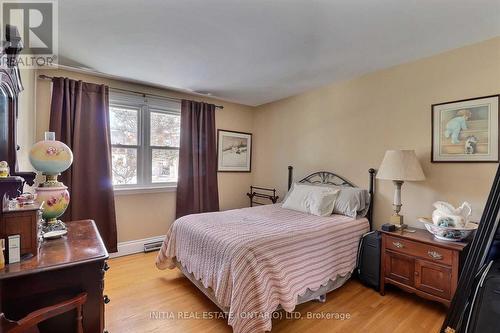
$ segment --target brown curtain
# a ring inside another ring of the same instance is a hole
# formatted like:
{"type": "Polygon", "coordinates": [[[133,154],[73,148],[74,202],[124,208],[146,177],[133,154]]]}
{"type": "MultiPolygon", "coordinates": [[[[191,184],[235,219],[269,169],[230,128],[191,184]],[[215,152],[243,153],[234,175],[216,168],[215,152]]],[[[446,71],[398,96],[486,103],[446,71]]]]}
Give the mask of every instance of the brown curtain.
{"type": "Polygon", "coordinates": [[[72,220],[91,219],[95,221],[102,238],[109,252],[117,252],[117,240],[116,223],[111,168],[111,149],[109,115],[109,95],[107,86],[72,80],[67,78],[58,77],[53,79],[53,85],[50,120],[50,130],[56,132],[56,139],[65,143],[72,149],[74,156],[74,161],[71,167],[58,178],[70,189],[71,202],[63,218],[67,221],[72,220]]]}
{"type": "Polygon", "coordinates": [[[219,206],[217,176],[217,160],[216,141],[215,118],[215,105],[193,101],[183,100],[181,107],[181,132],[179,156],[179,168],[177,189],[176,210],[176,214],[177,218],[188,214],[217,211],[219,210],[219,206]]]}

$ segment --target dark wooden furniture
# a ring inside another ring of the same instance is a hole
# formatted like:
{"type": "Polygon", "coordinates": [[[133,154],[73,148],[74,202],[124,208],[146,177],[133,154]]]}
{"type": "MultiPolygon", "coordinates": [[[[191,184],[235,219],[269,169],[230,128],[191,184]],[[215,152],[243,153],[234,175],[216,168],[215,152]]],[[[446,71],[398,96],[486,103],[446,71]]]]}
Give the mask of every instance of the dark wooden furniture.
{"type": "MultiPolygon", "coordinates": [[[[18,168],[17,159],[17,152],[20,148],[17,143],[18,96],[23,89],[19,69],[17,63],[18,56],[23,47],[20,36],[17,29],[10,25],[6,25],[5,29],[5,39],[0,45],[0,156],[0,161],[6,161],[10,168],[10,173],[11,177],[0,179],[0,207],[1,209],[4,197],[15,198],[22,193],[25,182],[31,185],[34,184],[35,173],[31,172],[20,172],[18,168]]],[[[21,217],[22,223],[17,227],[11,215],[5,217],[0,208],[0,238],[6,238],[6,233],[15,234],[30,235],[29,238],[21,237],[22,247],[22,251],[35,254],[37,246],[33,241],[32,235],[36,234],[28,222],[29,217],[25,216],[21,217]]]]}
{"type": "Polygon", "coordinates": [[[24,185],[25,181],[22,177],[16,176],[11,176],[4,178],[0,178],[0,203],[5,195],[8,198],[15,198],[19,196],[22,192],[24,185]]]}
{"type": "MultiPolygon", "coordinates": [[[[39,240],[39,224],[41,217],[41,204],[34,204],[12,209],[4,207],[0,216],[0,238],[6,239],[12,235],[20,235],[21,245],[21,255],[22,259],[28,257],[33,256],[38,254],[39,240]]],[[[8,253],[6,257],[8,258],[8,253]]]]}
{"type": "MultiPolygon", "coordinates": [[[[20,148],[17,143],[16,138],[17,134],[18,100],[18,96],[23,90],[19,69],[17,63],[18,56],[22,49],[23,45],[18,31],[14,26],[6,25],[5,29],[5,40],[0,45],[0,56],[2,60],[0,63],[0,161],[7,161],[10,167],[10,172],[12,176],[21,176],[28,184],[33,185],[35,173],[31,172],[19,172],[17,162],[17,152],[20,148]]],[[[3,198],[1,183],[0,185],[0,199],[3,198]]]]}
{"type": "Polygon", "coordinates": [[[449,306],[455,292],[459,275],[461,256],[467,244],[463,242],[448,242],[435,239],[433,235],[425,230],[417,229],[415,233],[397,231],[389,232],[382,231],[381,266],[380,292],[383,296],[385,289],[385,284],[389,283],[409,292],[428,299],[438,301],[449,306]]]}
{"type": "Polygon", "coordinates": [[[250,186],[250,190],[251,191],[246,194],[249,198],[250,200],[250,207],[253,207],[255,205],[263,205],[267,204],[259,200],[256,200],[256,198],[260,199],[269,200],[274,204],[276,203],[279,197],[279,196],[276,195],[276,189],[272,188],[267,188],[255,186],[250,186]]]}
{"type": "MultiPolygon", "coordinates": [[[[38,255],[18,263],[8,265],[0,271],[0,313],[10,320],[19,321],[33,312],[73,298],[82,293],[87,293],[87,299],[82,308],[83,333],[102,333],[104,329],[104,305],[110,300],[103,293],[105,272],[108,268],[106,262],[108,254],[96,227],[94,222],[90,220],[67,222],[68,234],[62,238],[43,242],[40,246],[38,255]]],[[[40,332],[55,333],[65,333],[76,332],[77,312],[73,310],[45,320],[38,325],[40,332]]]]}
{"type": "Polygon", "coordinates": [[[42,322],[50,318],[52,318],[61,314],[75,309],[77,314],[75,324],[77,333],[83,333],[83,314],[82,316],[83,306],[87,300],[87,293],[82,293],[77,296],[65,301],[60,302],[54,305],[45,307],[35,311],[18,321],[11,321],[5,318],[3,314],[0,314],[0,326],[1,332],[10,333],[25,333],[32,332],[34,333],[39,332],[37,325],[42,322]]]}

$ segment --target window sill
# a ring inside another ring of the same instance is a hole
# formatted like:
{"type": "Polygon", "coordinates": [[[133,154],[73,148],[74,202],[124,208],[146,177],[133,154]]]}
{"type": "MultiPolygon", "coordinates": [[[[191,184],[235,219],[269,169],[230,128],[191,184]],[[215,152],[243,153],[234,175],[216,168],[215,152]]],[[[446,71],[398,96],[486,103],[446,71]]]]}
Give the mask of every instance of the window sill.
{"type": "Polygon", "coordinates": [[[176,192],[177,188],[175,184],[170,186],[146,187],[115,187],[114,190],[115,195],[119,196],[124,195],[146,194],[151,193],[169,193],[176,192]]]}

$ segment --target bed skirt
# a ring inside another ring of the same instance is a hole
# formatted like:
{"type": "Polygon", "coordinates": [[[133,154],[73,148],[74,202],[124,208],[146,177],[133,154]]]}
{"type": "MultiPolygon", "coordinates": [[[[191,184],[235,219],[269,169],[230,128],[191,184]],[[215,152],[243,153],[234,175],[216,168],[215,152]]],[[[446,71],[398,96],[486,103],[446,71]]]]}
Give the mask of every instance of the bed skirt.
{"type": "MultiPolygon", "coordinates": [[[[351,276],[351,273],[347,273],[346,275],[342,276],[338,276],[334,280],[330,279],[326,285],[320,287],[318,290],[312,291],[309,288],[303,295],[299,295],[297,305],[305,303],[314,300],[322,302],[326,302],[326,294],[334,290],[339,288],[348,281],[351,276]]],[[[229,308],[223,306],[218,302],[212,289],[210,288],[205,288],[201,282],[194,277],[194,275],[188,272],[181,263],[176,260],[174,260],[176,267],[201,291],[223,312],[228,315],[229,311],[229,308]]],[[[275,310],[281,310],[280,306],[275,310]]]]}

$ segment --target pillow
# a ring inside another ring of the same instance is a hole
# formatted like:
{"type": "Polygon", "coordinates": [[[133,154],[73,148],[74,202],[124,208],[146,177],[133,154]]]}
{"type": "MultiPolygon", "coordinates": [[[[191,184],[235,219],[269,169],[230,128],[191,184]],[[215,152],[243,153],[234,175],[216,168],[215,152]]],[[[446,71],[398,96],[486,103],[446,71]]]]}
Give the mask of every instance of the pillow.
{"type": "MultiPolygon", "coordinates": [[[[370,195],[368,191],[364,189],[351,187],[331,185],[329,184],[317,184],[313,185],[307,185],[325,188],[339,189],[339,194],[335,201],[334,206],[333,213],[348,216],[354,218],[366,216],[370,206],[370,195]]],[[[291,189],[287,193],[283,201],[284,203],[293,190],[296,185],[302,186],[306,184],[293,183],[291,189]]]]}
{"type": "Polygon", "coordinates": [[[295,182],[291,184],[290,189],[289,188],[285,195],[282,201],[284,203],[286,201],[290,194],[293,190],[296,184],[300,184],[299,183],[295,183],[295,182]]]}
{"type": "Polygon", "coordinates": [[[332,214],[336,199],[340,191],[330,187],[321,187],[310,185],[295,184],[287,196],[282,206],[284,208],[303,212],[313,214],[313,215],[326,217],[332,214]]]}
{"type": "Polygon", "coordinates": [[[370,205],[370,195],[368,191],[364,189],[349,187],[330,186],[333,188],[340,190],[337,200],[336,200],[333,212],[337,214],[345,215],[354,218],[360,217],[364,217],[367,213],[369,209],[370,205]]]}

